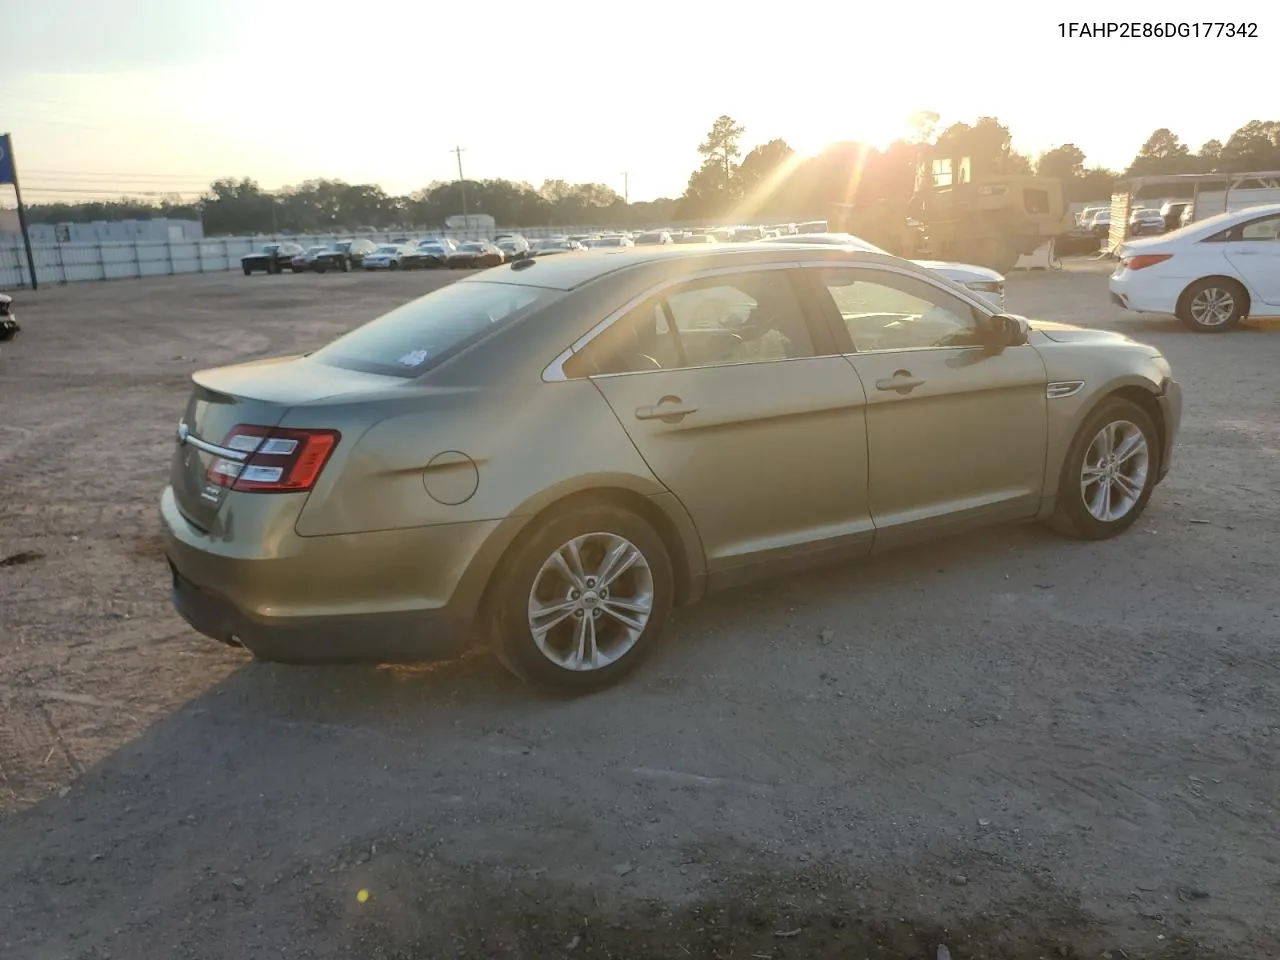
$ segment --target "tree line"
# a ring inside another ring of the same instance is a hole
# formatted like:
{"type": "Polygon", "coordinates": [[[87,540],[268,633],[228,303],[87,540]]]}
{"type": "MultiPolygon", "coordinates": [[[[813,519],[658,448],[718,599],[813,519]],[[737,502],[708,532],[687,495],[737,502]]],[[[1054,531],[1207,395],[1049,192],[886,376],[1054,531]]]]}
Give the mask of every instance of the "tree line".
{"type": "Polygon", "coordinates": [[[1060,178],[1068,201],[1105,201],[1118,179],[1142,175],[1280,170],[1280,121],[1249,121],[1223,141],[1211,140],[1193,150],[1168,128],[1154,130],[1123,172],[1088,164],[1086,152],[1069,142],[1032,157],[1013,150],[1010,130],[995,117],[978,117],[974,123],[956,123],[939,130],[937,113],[922,112],[912,117],[911,134],[881,151],[856,142],[835,143],[813,156],[801,158],[781,139],[768,140],[743,153],[744,128],[727,115],[717,118],[697,151],[701,159],[681,196],[629,204],[610,186],[549,180],[539,186],[503,179],[434,183],[406,196],[392,196],[376,185],[317,179],[270,192],[250,178],[216,180],[195,203],[177,197],[30,205],[31,222],[54,223],[163,217],[202,220],[207,236],[339,232],[361,229],[440,228],[451,215],[467,212],[492,215],[499,225],[532,227],[592,224],[631,227],[707,219],[768,220],[826,217],[834,204],[900,203],[912,196],[918,164],[929,156],[970,156],[976,170],[1060,178]]]}

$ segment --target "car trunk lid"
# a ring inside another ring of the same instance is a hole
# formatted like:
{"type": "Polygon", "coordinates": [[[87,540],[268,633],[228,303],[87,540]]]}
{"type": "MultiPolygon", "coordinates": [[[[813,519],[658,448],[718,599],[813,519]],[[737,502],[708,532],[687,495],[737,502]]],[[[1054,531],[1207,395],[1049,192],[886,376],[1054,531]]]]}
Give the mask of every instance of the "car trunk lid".
{"type": "Polygon", "coordinates": [[[192,390],[178,427],[169,480],[179,509],[189,521],[205,531],[213,530],[228,493],[228,488],[209,481],[208,470],[218,459],[243,459],[243,454],[225,447],[229,435],[240,424],[275,429],[293,407],[348,394],[360,394],[385,386],[391,378],[318,364],[303,357],[287,357],[198,371],[192,375],[192,390]]]}

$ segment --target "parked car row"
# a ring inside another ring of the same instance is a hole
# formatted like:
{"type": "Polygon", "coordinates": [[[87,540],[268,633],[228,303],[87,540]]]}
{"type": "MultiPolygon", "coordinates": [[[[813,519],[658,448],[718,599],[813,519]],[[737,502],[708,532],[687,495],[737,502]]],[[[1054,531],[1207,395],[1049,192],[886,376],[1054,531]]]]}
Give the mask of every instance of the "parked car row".
{"type": "Polygon", "coordinates": [[[707,244],[721,242],[745,242],[781,237],[826,233],[827,221],[765,225],[713,226],[686,229],[662,228],[639,231],[619,231],[548,237],[530,240],[516,233],[500,233],[492,240],[459,241],[446,237],[435,236],[414,240],[406,235],[382,244],[363,237],[307,247],[297,242],[273,242],[241,258],[242,273],[324,272],[347,272],[356,268],[380,270],[489,267],[531,257],[554,255],[588,249],[674,244],[707,244]]]}
{"type": "Polygon", "coordinates": [[[332,270],[347,272],[353,267],[362,265],[364,259],[378,249],[378,244],[362,237],[330,244],[305,247],[295,242],[281,242],[265,244],[259,251],[241,257],[242,272],[247,276],[259,271],[269,274],[283,273],[287,269],[294,273],[307,271],[323,273],[332,270]]]}
{"type": "MultiPolygon", "coordinates": [[[[1136,207],[1129,212],[1129,236],[1145,236],[1158,235],[1177,229],[1190,223],[1193,215],[1192,201],[1167,201],[1159,207],[1136,207]]],[[[1109,206],[1085,207],[1076,217],[1077,232],[1089,233],[1103,240],[1109,235],[1111,226],[1111,210],[1109,206]]]]}
{"type": "MultiPolygon", "coordinates": [[[[299,244],[271,244],[241,260],[246,275],[258,269],[279,273],[286,257],[292,272],[338,270],[346,272],[356,265],[367,271],[447,268],[452,269],[489,268],[524,259],[545,257],[588,250],[671,244],[714,244],[724,242],[787,242],[845,246],[875,254],[885,252],[850,234],[799,231],[799,225],[785,224],[768,227],[708,227],[677,231],[666,229],[527,239],[517,234],[500,234],[494,241],[480,240],[459,242],[447,237],[429,237],[415,242],[407,239],[379,245],[362,239],[304,249],[299,244]]],[[[938,261],[915,261],[922,266],[961,285],[1002,312],[1005,307],[1005,278],[997,272],[975,265],[938,261]]],[[[826,226],[825,221],[802,226],[826,226]]]]}
{"type": "Polygon", "coordinates": [[[273,242],[241,258],[242,271],[247,276],[259,271],[269,274],[336,271],[345,273],[358,267],[367,271],[446,268],[455,269],[486,268],[530,257],[583,250],[589,246],[620,246],[633,244],[629,235],[593,237],[590,244],[567,238],[549,238],[530,241],[519,235],[505,233],[494,240],[459,241],[446,237],[430,237],[414,241],[406,237],[380,244],[363,238],[305,247],[295,242],[273,242]]]}

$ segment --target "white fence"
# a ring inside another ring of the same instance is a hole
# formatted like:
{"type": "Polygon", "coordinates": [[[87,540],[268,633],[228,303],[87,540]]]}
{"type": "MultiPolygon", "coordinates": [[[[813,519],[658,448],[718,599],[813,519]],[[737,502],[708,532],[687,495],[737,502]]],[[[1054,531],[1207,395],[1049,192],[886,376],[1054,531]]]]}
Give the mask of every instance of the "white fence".
{"type": "MultiPolygon", "coordinates": [[[[80,282],[217,272],[239,269],[241,256],[259,250],[264,243],[285,241],[298,243],[305,247],[331,243],[352,236],[347,234],[190,240],[45,244],[32,246],[37,281],[40,286],[80,282]]],[[[30,284],[26,251],[19,237],[13,238],[0,236],[0,289],[26,287],[30,284]]],[[[601,231],[599,227],[568,226],[510,231],[529,237],[579,234],[601,231]]],[[[360,235],[376,242],[389,242],[404,237],[426,236],[418,233],[393,232],[360,235]]],[[[442,231],[429,234],[463,239],[458,231],[442,231]]]]}

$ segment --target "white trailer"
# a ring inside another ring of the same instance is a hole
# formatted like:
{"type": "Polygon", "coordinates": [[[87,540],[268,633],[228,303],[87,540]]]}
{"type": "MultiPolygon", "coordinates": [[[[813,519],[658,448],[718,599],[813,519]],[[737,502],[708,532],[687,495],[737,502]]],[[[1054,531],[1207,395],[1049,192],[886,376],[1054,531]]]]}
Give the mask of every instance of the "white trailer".
{"type": "Polygon", "coordinates": [[[1110,230],[1106,243],[1106,252],[1112,255],[1129,236],[1130,216],[1133,210],[1152,202],[1157,197],[1187,201],[1192,205],[1191,220],[1200,220],[1218,214],[1261,204],[1280,202],[1280,171],[1251,171],[1247,172],[1145,176],[1117,182],[1112,198],[1110,230]]]}

